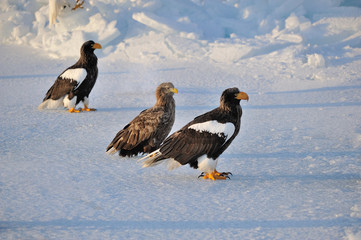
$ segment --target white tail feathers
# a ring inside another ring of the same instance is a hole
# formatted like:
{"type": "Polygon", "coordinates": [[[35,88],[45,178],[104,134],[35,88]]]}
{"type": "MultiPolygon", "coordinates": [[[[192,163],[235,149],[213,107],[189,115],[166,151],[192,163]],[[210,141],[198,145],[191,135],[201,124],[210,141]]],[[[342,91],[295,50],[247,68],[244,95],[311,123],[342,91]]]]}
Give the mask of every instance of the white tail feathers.
{"type": "Polygon", "coordinates": [[[48,109],[55,109],[64,108],[63,99],[65,98],[61,98],[56,100],[48,99],[46,100],[41,103],[38,107],[39,110],[48,109]]]}
{"type": "Polygon", "coordinates": [[[159,151],[161,150],[159,149],[138,160],[139,161],[143,161],[143,168],[155,166],[161,163],[166,163],[168,167],[169,170],[172,170],[181,166],[181,165],[179,162],[172,158],[166,159],[156,160],[163,154],[159,151]]]}
{"type": "Polygon", "coordinates": [[[161,155],[161,153],[159,149],[156,149],[158,150],[151,152],[153,153],[150,153],[144,157],[138,160],[139,162],[143,162],[143,168],[147,167],[154,166],[160,163],[160,162],[156,161],[158,162],[155,161],[157,157],[161,155]]]}
{"type": "Polygon", "coordinates": [[[168,170],[173,170],[181,166],[182,166],[179,162],[172,158],[170,159],[168,159],[167,162],[168,170]]]}
{"type": "Polygon", "coordinates": [[[113,147],[111,148],[105,152],[108,154],[113,155],[114,155],[118,150],[113,147]]]}

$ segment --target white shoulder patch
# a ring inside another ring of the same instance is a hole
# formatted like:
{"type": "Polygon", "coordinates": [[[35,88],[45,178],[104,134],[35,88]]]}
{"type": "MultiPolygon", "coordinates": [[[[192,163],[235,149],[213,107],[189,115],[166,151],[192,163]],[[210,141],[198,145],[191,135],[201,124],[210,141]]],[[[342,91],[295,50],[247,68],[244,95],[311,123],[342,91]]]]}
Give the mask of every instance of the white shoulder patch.
{"type": "Polygon", "coordinates": [[[77,81],[79,85],[86,77],[87,75],[86,69],[82,68],[77,68],[75,69],[69,69],[65,71],[65,72],[60,75],[61,78],[66,79],[70,79],[72,81],[77,81]]]}
{"type": "Polygon", "coordinates": [[[214,120],[210,121],[194,124],[188,127],[190,129],[201,132],[208,132],[214,134],[216,134],[221,137],[222,135],[221,136],[222,132],[226,137],[227,139],[232,136],[235,130],[235,128],[234,124],[229,122],[225,123],[219,123],[218,121],[214,120]]]}

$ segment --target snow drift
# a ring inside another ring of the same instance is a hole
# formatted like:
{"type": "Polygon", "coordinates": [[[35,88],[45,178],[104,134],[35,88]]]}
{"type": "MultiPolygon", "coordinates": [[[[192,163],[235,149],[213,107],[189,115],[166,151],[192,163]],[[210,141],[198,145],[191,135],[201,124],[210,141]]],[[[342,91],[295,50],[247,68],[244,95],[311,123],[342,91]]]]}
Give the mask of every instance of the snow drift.
{"type": "Polygon", "coordinates": [[[48,16],[49,8],[47,0],[28,1],[22,0],[2,0],[0,11],[0,42],[22,44],[45,50],[50,55],[54,57],[76,56],[80,45],[90,38],[104,45],[103,57],[111,55],[119,59],[134,62],[139,62],[169,59],[189,60],[194,59],[204,59],[217,62],[236,62],[241,59],[269,53],[293,45],[301,46],[301,57],[308,58],[307,63],[321,68],[325,63],[307,55],[315,54],[321,58],[324,48],[333,48],[345,54],[352,48],[360,48],[361,24],[361,4],[356,1],[326,0],[318,1],[306,0],[288,1],[284,0],[270,1],[245,1],[229,0],[225,1],[213,0],[202,1],[198,0],[125,0],[111,1],[107,0],[85,1],[84,9],[70,10],[76,2],[68,0],[68,5],[60,10],[56,25],[49,24],[48,16]]]}

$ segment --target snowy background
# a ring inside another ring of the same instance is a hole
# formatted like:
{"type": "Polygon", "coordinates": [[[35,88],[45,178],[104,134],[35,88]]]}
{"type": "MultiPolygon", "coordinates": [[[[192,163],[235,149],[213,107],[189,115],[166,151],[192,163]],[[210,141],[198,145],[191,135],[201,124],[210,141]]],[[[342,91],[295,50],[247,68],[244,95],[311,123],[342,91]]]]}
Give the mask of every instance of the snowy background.
{"type": "Polygon", "coordinates": [[[361,239],[361,2],[356,0],[162,0],[85,0],[84,8],[73,11],[68,7],[60,11],[56,25],[49,26],[47,0],[0,0],[0,216],[0,239],[297,239],[361,239]],[[244,111],[240,134],[219,160],[218,170],[233,172],[231,180],[214,182],[196,178],[199,172],[186,166],[169,172],[164,165],[143,169],[136,159],[105,155],[105,149],[117,132],[142,110],[155,103],[154,91],[159,83],[172,81],[179,91],[176,97],[176,121],[172,131],[177,130],[196,116],[217,107],[222,90],[236,86],[250,95],[250,102],[241,102],[244,111]],[[81,44],[90,39],[99,42],[104,48],[95,52],[99,58],[99,78],[90,96],[90,107],[98,108],[96,112],[71,114],[64,110],[38,111],[37,107],[56,78],[63,70],[77,61],[81,44]]]}

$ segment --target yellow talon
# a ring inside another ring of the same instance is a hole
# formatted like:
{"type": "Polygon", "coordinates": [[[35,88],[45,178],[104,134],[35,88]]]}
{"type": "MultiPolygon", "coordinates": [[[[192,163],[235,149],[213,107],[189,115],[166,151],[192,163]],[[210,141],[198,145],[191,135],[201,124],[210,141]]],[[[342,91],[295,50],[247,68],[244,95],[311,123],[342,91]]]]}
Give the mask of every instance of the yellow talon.
{"type": "Polygon", "coordinates": [[[74,106],[73,108],[69,109],[69,112],[72,113],[79,113],[80,111],[76,109],[75,108],[74,106]]]}
{"type": "Polygon", "coordinates": [[[220,173],[216,170],[214,170],[214,171],[210,173],[206,173],[203,177],[203,179],[220,180],[224,180],[230,177],[227,176],[232,173],[220,173]]]}
{"type": "Polygon", "coordinates": [[[96,109],[92,108],[87,108],[89,107],[85,104],[84,103],[84,108],[80,109],[83,111],[96,111],[96,109]]]}

